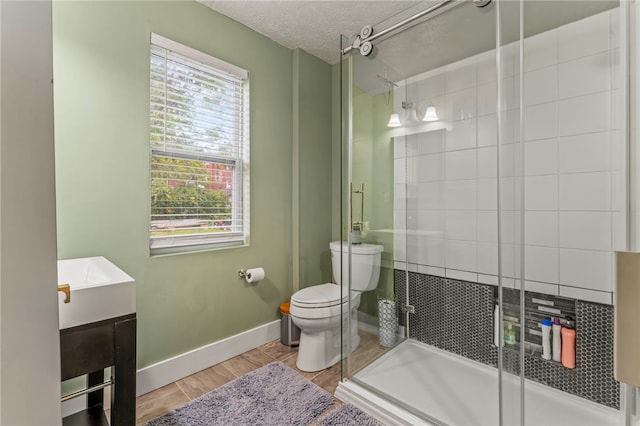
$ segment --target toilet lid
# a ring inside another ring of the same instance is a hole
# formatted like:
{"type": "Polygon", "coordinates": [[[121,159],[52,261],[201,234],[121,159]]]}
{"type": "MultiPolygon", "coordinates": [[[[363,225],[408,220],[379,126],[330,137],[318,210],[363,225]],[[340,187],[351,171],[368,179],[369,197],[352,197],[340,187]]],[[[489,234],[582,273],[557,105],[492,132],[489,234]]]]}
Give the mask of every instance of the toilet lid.
{"type": "Polygon", "coordinates": [[[348,290],[341,292],[341,286],[329,283],[317,285],[308,287],[298,291],[292,296],[291,301],[294,304],[303,307],[323,307],[332,306],[346,302],[349,294],[348,290]]]}

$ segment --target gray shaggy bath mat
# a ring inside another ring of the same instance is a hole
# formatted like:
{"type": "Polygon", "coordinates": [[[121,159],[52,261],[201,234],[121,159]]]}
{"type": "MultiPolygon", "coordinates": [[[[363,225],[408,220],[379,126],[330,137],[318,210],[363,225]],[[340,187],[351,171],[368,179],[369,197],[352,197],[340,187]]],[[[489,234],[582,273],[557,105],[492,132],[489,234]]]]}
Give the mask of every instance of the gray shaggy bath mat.
{"type": "Polygon", "coordinates": [[[331,395],[290,368],[280,362],[273,362],[240,377],[174,410],[148,422],[146,426],[197,426],[220,425],[307,425],[334,402],[331,395]]]}
{"type": "Polygon", "coordinates": [[[359,409],[349,404],[345,404],[319,419],[316,426],[383,426],[382,424],[359,409]]]}

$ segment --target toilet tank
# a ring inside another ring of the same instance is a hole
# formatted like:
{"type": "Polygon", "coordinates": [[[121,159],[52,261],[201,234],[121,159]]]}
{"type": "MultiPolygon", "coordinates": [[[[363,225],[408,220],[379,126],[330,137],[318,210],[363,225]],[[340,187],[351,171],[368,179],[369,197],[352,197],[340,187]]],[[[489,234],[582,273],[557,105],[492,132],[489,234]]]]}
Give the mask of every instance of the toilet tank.
{"type": "MultiPolygon", "coordinates": [[[[353,270],[351,291],[369,291],[377,288],[380,273],[381,255],[384,246],[365,243],[351,246],[351,250],[352,258],[351,263],[353,270]]],[[[348,243],[344,241],[336,241],[330,243],[333,277],[336,284],[347,284],[349,275],[348,271],[349,259],[348,243]]]]}

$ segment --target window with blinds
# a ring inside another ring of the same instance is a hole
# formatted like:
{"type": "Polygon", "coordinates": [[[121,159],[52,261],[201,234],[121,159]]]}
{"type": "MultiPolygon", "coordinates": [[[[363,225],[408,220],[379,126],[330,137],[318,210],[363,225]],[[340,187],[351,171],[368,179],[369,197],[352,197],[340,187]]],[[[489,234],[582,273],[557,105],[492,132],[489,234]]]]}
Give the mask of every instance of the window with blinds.
{"type": "Polygon", "coordinates": [[[248,232],[248,213],[245,208],[248,197],[248,180],[244,172],[244,164],[248,156],[248,76],[245,70],[152,33],[150,63],[150,125],[151,185],[150,246],[151,254],[185,251],[245,244],[248,232]]]}

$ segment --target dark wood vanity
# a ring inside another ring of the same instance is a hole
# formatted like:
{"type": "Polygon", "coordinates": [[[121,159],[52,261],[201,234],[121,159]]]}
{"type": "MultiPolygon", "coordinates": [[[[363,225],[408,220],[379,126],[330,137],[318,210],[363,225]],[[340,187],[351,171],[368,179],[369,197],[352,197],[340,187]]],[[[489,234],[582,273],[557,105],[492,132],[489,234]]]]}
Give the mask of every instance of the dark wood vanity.
{"type": "MultiPolygon", "coordinates": [[[[110,367],[112,376],[111,393],[110,422],[111,426],[135,426],[136,371],[136,313],[60,330],[61,360],[61,376],[62,381],[87,374],[87,388],[98,387],[104,384],[104,369],[110,367]]],[[[69,426],[92,425],[109,425],[105,416],[103,404],[104,389],[101,388],[87,393],[87,409],[64,418],[63,425],[69,426]]]]}

